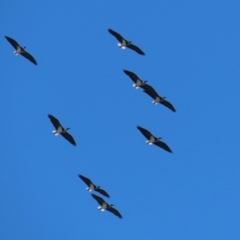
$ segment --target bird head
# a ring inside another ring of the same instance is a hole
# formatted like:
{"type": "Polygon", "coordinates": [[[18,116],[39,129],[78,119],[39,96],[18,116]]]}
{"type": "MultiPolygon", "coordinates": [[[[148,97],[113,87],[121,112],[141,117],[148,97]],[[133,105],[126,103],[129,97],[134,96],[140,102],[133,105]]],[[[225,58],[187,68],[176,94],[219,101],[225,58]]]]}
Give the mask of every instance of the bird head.
{"type": "Polygon", "coordinates": [[[65,131],[69,130],[71,128],[66,128],[65,131]]]}
{"type": "Polygon", "coordinates": [[[148,82],[149,81],[145,80],[144,83],[148,82]]]}
{"type": "Polygon", "coordinates": [[[158,139],[160,140],[164,138],[160,137],[158,139]]]}

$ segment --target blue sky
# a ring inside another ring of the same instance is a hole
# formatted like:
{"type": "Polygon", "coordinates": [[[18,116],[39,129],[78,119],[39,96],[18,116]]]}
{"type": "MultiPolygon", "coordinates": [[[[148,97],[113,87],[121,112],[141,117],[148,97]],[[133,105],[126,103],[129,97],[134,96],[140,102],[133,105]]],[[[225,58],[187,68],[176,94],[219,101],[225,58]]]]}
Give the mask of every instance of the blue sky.
{"type": "Polygon", "coordinates": [[[23,1],[3,1],[0,10],[1,34],[1,57],[0,110],[1,114],[0,209],[0,239],[9,240],[88,239],[111,239],[222,240],[240,239],[240,190],[239,124],[240,60],[239,1],[168,1],[164,0],[134,1],[23,1]],[[97,203],[85,189],[85,184],[77,177],[78,173],[88,177],[107,191],[111,197],[108,202],[113,203],[123,216],[122,220],[107,212],[98,212],[97,203]],[[132,81],[123,73],[123,69],[133,71],[155,88],[161,96],[166,96],[176,109],[176,114],[161,105],[153,106],[151,98],[140,89],[136,90],[132,87],[132,81]],[[171,154],[155,146],[148,146],[140,132],[135,128],[138,124],[163,139],[173,149],[171,154]],[[73,146],[60,136],[52,136],[53,127],[46,114],[51,114],[58,118],[74,137],[78,147],[73,146]],[[107,32],[110,27],[138,45],[147,55],[141,56],[129,49],[121,50],[117,47],[117,40],[107,32]],[[14,56],[13,49],[3,36],[13,37],[37,59],[38,67],[21,56],[14,56]]]}

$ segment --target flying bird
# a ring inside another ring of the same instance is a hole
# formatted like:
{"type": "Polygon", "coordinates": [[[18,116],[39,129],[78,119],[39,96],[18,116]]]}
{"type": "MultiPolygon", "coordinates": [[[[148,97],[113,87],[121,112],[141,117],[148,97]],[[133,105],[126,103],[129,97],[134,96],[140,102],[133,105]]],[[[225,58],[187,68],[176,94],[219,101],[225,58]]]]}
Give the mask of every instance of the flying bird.
{"type": "Polygon", "coordinates": [[[145,54],[141,49],[136,46],[132,44],[132,42],[125,39],[118,33],[112,30],[113,29],[108,29],[109,33],[116,37],[119,42],[118,45],[121,49],[125,49],[127,47],[135,51],[141,55],[145,55],[145,54]]]}
{"type": "Polygon", "coordinates": [[[104,196],[106,197],[110,197],[107,192],[100,188],[100,186],[96,186],[91,180],[79,174],[80,175],[78,175],[80,179],[84,181],[88,187],[86,189],[89,191],[94,191],[98,192],[104,196]]]}
{"type": "Polygon", "coordinates": [[[147,90],[148,89],[152,88],[151,87],[150,85],[146,84],[147,81],[146,80],[144,81],[141,80],[136,74],[132,72],[127,70],[123,70],[125,74],[129,76],[132,80],[134,82],[133,87],[137,89],[140,87],[147,90]]]}
{"type": "Polygon", "coordinates": [[[120,218],[122,218],[121,214],[116,209],[112,207],[113,205],[114,204],[109,204],[106,202],[100,197],[94,194],[92,194],[92,197],[101,205],[97,208],[101,211],[105,211],[105,210],[109,211],[120,218]]]}
{"type": "Polygon", "coordinates": [[[10,44],[16,49],[14,52],[15,56],[16,55],[20,54],[26,58],[34,64],[37,65],[37,63],[35,59],[34,60],[33,56],[28,53],[25,49],[27,47],[21,47],[18,43],[18,42],[13,39],[9,37],[5,36],[5,37],[10,44]]]}
{"type": "Polygon", "coordinates": [[[48,115],[48,116],[53,125],[54,125],[55,129],[55,130],[52,131],[55,136],[58,136],[56,135],[60,134],[67,140],[72,144],[75,146],[76,146],[76,143],[72,136],[66,131],[70,129],[71,128],[63,128],[59,121],[53,116],[49,114],[48,115]]]}
{"type": "Polygon", "coordinates": [[[152,103],[156,105],[158,103],[159,103],[165,106],[174,112],[176,112],[176,111],[172,104],[166,100],[165,101],[166,97],[163,97],[159,96],[157,92],[151,87],[148,87],[144,89],[144,92],[154,99],[154,101],[152,103]]]}
{"type": "Polygon", "coordinates": [[[159,140],[163,138],[158,138],[153,135],[147,130],[139,126],[137,126],[137,128],[148,140],[145,142],[150,145],[153,144],[164,149],[165,150],[171,153],[172,153],[172,151],[167,144],[161,141],[162,140],[159,140]]]}

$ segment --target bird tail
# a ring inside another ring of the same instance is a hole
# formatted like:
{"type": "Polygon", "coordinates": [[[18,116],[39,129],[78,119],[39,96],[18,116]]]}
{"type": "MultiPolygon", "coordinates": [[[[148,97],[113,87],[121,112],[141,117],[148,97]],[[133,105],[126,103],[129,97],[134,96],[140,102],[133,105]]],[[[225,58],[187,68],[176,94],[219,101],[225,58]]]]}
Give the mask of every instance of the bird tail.
{"type": "Polygon", "coordinates": [[[56,132],[56,130],[53,130],[52,132],[56,137],[59,133],[56,132]]]}

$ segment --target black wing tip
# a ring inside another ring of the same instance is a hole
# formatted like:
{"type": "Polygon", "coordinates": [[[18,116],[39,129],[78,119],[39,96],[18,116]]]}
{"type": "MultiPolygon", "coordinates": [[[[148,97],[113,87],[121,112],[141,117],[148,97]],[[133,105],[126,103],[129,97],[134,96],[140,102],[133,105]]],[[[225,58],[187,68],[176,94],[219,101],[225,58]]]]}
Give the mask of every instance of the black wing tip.
{"type": "Polygon", "coordinates": [[[91,195],[94,199],[98,200],[96,199],[102,198],[97,195],[93,193],[91,195]]]}
{"type": "Polygon", "coordinates": [[[110,198],[110,195],[109,194],[105,192],[103,195],[106,197],[110,198]]]}
{"type": "Polygon", "coordinates": [[[74,142],[68,141],[74,146],[78,145],[74,142]]]}
{"type": "Polygon", "coordinates": [[[108,198],[110,198],[110,197],[107,193],[105,194],[101,193],[102,195],[108,198]]]}
{"type": "Polygon", "coordinates": [[[170,153],[173,153],[171,149],[170,148],[168,149],[164,149],[170,153]]]}
{"type": "Polygon", "coordinates": [[[10,40],[13,39],[7,36],[4,36],[7,40],[10,40]]]}

